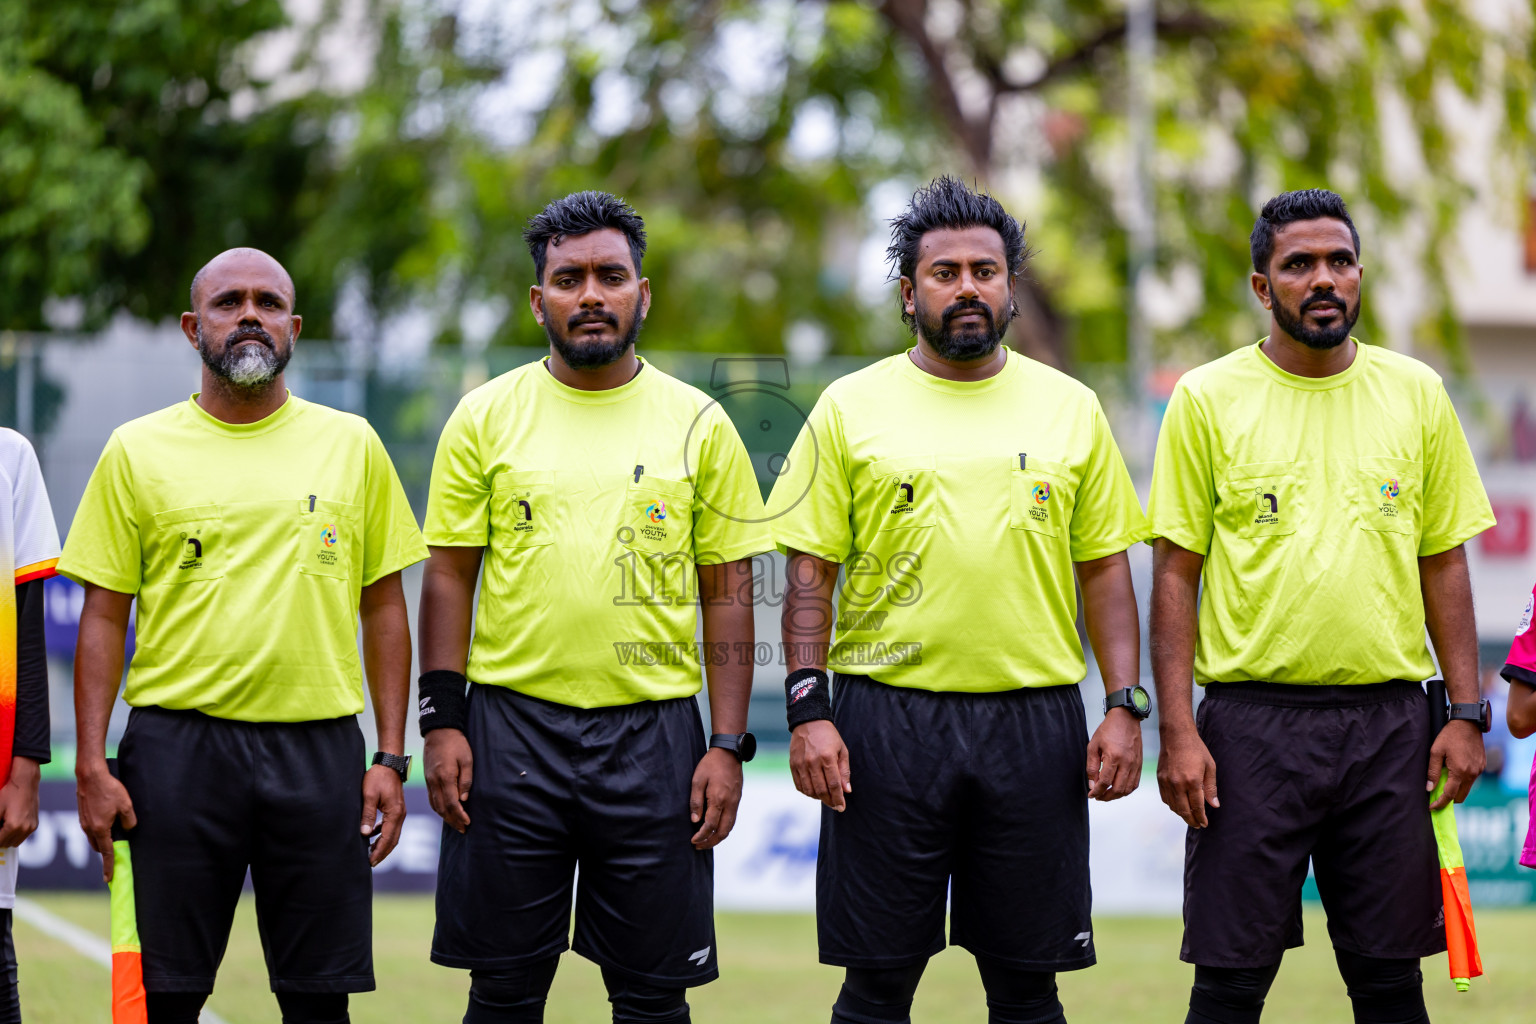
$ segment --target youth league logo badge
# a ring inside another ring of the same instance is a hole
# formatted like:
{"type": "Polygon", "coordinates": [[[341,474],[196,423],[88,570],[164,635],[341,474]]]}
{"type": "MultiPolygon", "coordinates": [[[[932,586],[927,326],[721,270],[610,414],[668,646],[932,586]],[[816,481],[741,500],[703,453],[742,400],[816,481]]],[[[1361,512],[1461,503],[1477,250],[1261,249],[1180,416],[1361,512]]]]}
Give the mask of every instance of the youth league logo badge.
{"type": "Polygon", "coordinates": [[[1401,491],[1399,480],[1394,477],[1389,477],[1382,480],[1378,488],[1380,499],[1379,511],[1384,518],[1395,518],[1400,514],[1396,503],[1401,491]]]}
{"type": "Polygon", "coordinates": [[[641,514],[642,520],[637,531],[638,535],[648,541],[655,542],[667,541],[668,533],[666,523],[669,514],[667,504],[663,499],[657,497],[652,499],[641,498],[641,514]]]}
{"type": "Polygon", "coordinates": [[[315,560],[318,564],[328,567],[335,567],[338,563],[339,554],[337,547],[340,541],[339,531],[335,524],[328,523],[323,526],[319,532],[319,538],[320,547],[315,553],[315,560]]]}
{"type": "Polygon", "coordinates": [[[1533,610],[1536,610],[1536,591],[1532,595],[1528,600],[1516,631],[1515,636],[1523,636],[1529,631],[1532,623],[1533,615],[1533,610]]]}

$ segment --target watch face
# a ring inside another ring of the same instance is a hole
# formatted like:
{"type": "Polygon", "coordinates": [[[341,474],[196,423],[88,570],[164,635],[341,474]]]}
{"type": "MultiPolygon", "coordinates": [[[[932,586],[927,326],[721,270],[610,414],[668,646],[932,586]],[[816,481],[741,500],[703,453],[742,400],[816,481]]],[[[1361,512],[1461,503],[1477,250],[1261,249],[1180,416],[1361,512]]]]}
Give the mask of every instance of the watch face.
{"type": "Polygon", "coordinates": [[[757,748],[757,742],[754,735],[749,732],[741,735],[738,751],[738,756],[741,762],[746,763],[754,758],[757,748]]]}
{"type": "Polygon", "coordinates": [[[1150,696],[1142,686],[1138,685],[1131,688],[1131,699],[1134,707],[1139,716],[1144,717],[1150,714],[1151,704],[1150,696]]]}

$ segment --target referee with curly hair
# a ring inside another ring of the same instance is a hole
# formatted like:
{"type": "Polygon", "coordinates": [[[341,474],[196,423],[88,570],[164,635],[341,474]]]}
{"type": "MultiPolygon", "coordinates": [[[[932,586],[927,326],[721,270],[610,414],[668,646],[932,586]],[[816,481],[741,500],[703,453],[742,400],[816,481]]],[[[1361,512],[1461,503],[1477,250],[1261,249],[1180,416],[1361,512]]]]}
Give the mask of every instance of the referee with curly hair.
{"type": "Polygon", "coordinates": [[[830,384],[810,416],[769,499],[778,544],[791,559],[784,615],[792,770],[799,790],[825,803],[816,883],[820,959],[847,971],[831,1019],[838,1024],[905,1022],[926,961],[945,946],[946,893],[952,916],[950,940],[976,954],[993,1024],[1061,1024],[1055,974],[1095,963],[1090,912],[1087,797],[1111,801],[1136,789],[1141,767],[1140,720],[1150,708],[1138,680],[1138,623],[1126,549],[1148,536],[1142,510],[1099,403],[1088,387],[1002,346],[1025,257],[1024,229],[996,200],[943,177],[917,193],[894,225],[890,253],[899,276],[902,318],[918,337],[914,347],[830,384]],[[1106,689],[1106,718],[1090,740],[1078,686],[1087,671],[1075,623],[1077,584],[1106,689]]]}

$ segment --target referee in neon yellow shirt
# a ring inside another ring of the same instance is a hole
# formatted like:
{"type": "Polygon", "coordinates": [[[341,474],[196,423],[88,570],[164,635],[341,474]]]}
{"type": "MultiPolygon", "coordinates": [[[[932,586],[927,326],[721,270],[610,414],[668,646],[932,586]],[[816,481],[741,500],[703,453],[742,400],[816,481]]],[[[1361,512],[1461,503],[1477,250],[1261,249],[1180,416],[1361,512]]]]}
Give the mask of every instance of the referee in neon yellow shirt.
{"type": "Polygon", "coordinates": [[[1061,1024],[1055,974],[1095,963],[1090,907],[1087,797],[1112,800],[1135,790],[1141,769],[1140,720],[1149,709],[1138,680],[1138,623],[1126,549],[1149,536],[1140,504],[1096,396],[1081,383],[1002,346],[1025,257],[1024,229],[996,200],[943,177],[918,192],[894,225],[890,253],[900,277],[900,309],[918,344],[830,385],[809,417],[768,500],[777,542],[790,558],[784,620],[792,768],[799,791],[825,802],[816,882],[820,960],[847,970],[831,1019],[838,1024],[905,1022],[926,961],[945,946],[946,894],[951,914],[950,939],[977,956],[992,1024],[1061,1024]],[[1087,668],[1075,624],[1076,582],[1107,693],[1106,718],[1090,740],[1079,690],[1087,668]],[[836,673],[835,703],[828,700],[828,669],[836,673]]]}
{"type": "Polygon", "coordinates": [[[1164,801],[1188,823],[1183,960],[1196,964],[1188,1024],[1254,1024],[1286,949],[1302,944],[1301,894],[1310,859],[1327,916],[1329,933],[1359,1024],[1427,1024],[1418,960],[1447,948],[1428,792],[1446,774],[1442,804],[1463,799],[1484,765],[1476,635],[1464,543],[1495,522],[1468,445],[1440,379],[1422,363],[1350,337],[1361,307],[1360,240],[1342,200],[1333,192],[1315,189],[1280,194],[1265,205],[1252,233],[1253,290],[1272,318],[1267,338],[1186,374],[1171,397],[1159,440],[1149,509],[1156,540],[1151,638],[1163,738],[1158,779],[1164,801]],[[1452,721],[1433,737],[1422,682],[1436,671],[1424,638],[1427,626],[1452,702],[1452,721]],[[1191,678],[1206,688],[1197,716],[1191,716],[1191,678]]]}
{"type": "Polygon", "coordinates": [[[251,248],[219,254],[196,275],[181,328],[203,357],[202,390],[190,400],[122,425],[112,435],[88,484],[65,543],[59,571],[86,587],[76,655],[77,783],[81,824],[112,877],[112,826],[128,829],[149,1024],[193,1024],[213,987],[245,876],[250,872],[270,981],[286,1024],[338,1024],[347,1020],[348,993],[372,990],[371,871],[396,845],[404,815],[404,731],[412,654],[400,572],[427,554],[387,452],[365,420],[290,396],[282,378],[301,326],[290,277],[272,257],[251,248]],[[136,600],[135,649],[123,698],[132,706],[113,777],[105,756],[107,725],[120,682],[130,607],[136,600]],[[370,769],[356,715],[363,710],[364,666],[377,720],[378,747],[370,769]]]}
{"type": "Polygon", "coordinates": [[[444,820],[432,960],[471,971],[466,1024],[542,1022],[546,996],[570,930],[576,868],[574,949],[600,966],[617,1024],[681,1024],[690,1018],[685,990],[716,978],[712,849],[730,833],[754,741],[745,729],[752,675],[751,558],[772,546],[748,452],[717,402],[639,358],[633,349],[651,299],[643,273],[644,223],[631,207],[605,192],[578,192],[548,204],[524,232],[537,274],[529,301],[552,346],[548,358],[504,374],[464,397],[443,431],[434,463],[425,534],[431,548],[421,603],[421,717],[431,801],[444,820]],[[702,629],[713,734],[705,743],[696,696],[701,688],[699,625],[702,629]]]}

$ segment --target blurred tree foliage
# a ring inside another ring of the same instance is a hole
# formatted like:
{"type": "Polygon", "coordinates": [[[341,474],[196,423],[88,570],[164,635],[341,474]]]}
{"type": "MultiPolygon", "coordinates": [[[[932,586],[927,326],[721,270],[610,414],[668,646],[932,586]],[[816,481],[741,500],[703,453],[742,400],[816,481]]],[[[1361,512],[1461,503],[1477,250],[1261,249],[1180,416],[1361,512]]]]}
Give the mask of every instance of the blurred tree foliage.
{"type": "MultiPolygon", "coordinates": [[[[552,196],[601,186],[630,198],[647,219],[655,300],[645,340],[654,347],[780,352],[791,337],[846,353],[888,351],[902,343],[892,294],[860,287],[860,270],[884,233],[878,217],[933,173],[956,172],[984,181],[1027,220],[1036,251],[1014,345],[1055,361],[1123,359],[1128,155],[1123,3],[1118,0],[354,0],[327,0],[304,42],[344,35],[341,53],[298,45],[290,68],[261,80],[251,68],[284,16],[280,0],[55,0],[44,12],[28,0],[0,0],[0,326],[37,326],[46,295],[80,295],[97,318],[118,306],[155,318],[180,311],[189,275],[217,248],[248,243],[272,250],[296,273],[309,334],[377,335],[409,310],[444,343],[540,344],[542,337],[524,308],[533,270],[519,236],[524,220],[552,196]],[[314,72],[329,60],[361,64],[366,83],[337,89],[314,72]]],[[[1164,356],[1195,358],[1251,340],[1258,322],[1247,289],[1247,237],[1258,201],[1280,189],[1330,184],[1351,200],[1369,250],[1428,269],[1424,337],[1455,348],[1447,291],[1455,219],[1477,187],[1499,189],[1494,208],[1514,211],[1532,153],[1536,2],[1456,0],[1164,0],[1158,7],[1157,161],[1158,270],[1186,299],[1188,318],[1159,328],[1164,356]],[[1458,124],[1481,121],[1499,141],[1503,178],[1457,167],[1458,124]],[[1476,20],[1472,9],[1504,11],[1502,26],[1476,20]]]]}

